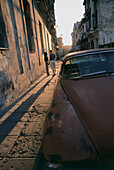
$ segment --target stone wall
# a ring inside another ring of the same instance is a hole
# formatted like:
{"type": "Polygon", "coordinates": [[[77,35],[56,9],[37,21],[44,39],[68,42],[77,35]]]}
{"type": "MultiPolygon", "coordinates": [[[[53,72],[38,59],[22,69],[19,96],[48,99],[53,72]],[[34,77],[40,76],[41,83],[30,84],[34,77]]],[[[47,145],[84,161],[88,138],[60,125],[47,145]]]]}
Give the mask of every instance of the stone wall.
{"type": "MultiPolygon", "coordinates": [[[[4,108],[10,104],[19,97],[23,91],[41,75],[45,70],[44,61],[44,56],[42,52],[47,51],[49,57],[49,50],[52,46],[51,41],[51,36],[42,17],[39,13],[35,1],[27,0],[1,0],[0,3],[1,12],[0,14],[3,19],[4,23],[4,27],[0,29],[5,29],[6,35],[6,40],[1,38],[0,37],[0,41],[4,41],[0,47],[0,110],[4,108]],[[41,25],[41,29],[39,25],[39,23],[41,25]],[[8,45],[6,47],[5,44],[7,44],[8,45]],[[30,25],[26,24],[30,23],[30,25]],[[42,31],[42,36],[41,34],[42,31]],[[7,39],[7,43],[6,42],[7,39]]],[[[0,33],[1,37],[3,36],[0,33]]]]}
{"type": "MultiPolygon", "coordinates": [[[[7,104],[7,100],[6,102],[8,95],[9,97],[11,92],[13,92],[14,88],[13,82],[11,76],[11,75],[8,69],[8,52],[6,49],[5,51],[1,49],[0,50],[0,108],[4,105],[5,101],[7,104]]],[[[9,98],[10,101],[10,96],[9,98]]]]}

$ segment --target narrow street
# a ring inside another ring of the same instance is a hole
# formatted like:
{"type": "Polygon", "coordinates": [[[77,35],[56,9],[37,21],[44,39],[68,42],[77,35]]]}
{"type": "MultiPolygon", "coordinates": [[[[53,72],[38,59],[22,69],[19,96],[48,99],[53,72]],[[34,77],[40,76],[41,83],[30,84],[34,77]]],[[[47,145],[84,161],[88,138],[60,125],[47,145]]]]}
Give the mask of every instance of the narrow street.
{"type": "MultiPolygon", "coordinates": [[[[43,127],[46,115],[52,99],[54,90],[57,82],[60,68],[61,64],[61,62],[56,62],[56,74],[54,77],[50,74],[48,77],[45,73],[26,90],[21,96],[0,115],[0,169],[5,170],[30,170],[35,169],[36,163],[37,163],[38,155],[41,144],[42,139],[43,127]]],[[[50,68],[50,72],[51,74],[51,70],[50,68]]]]}

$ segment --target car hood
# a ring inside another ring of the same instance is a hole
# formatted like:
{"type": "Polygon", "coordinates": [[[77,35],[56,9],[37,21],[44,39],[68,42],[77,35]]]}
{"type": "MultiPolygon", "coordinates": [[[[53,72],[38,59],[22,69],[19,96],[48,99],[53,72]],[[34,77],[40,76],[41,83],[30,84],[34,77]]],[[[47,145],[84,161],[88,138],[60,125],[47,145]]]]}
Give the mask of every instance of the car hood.
{"type": "Polygon", "coordinates": [[[74,162],[86,160],[93,160],[100,166],[103,159],[106,164],[106,166],[109,165],[113,166],[113,162],[112,158],[114,158],[114,136],[113,138],[114,130],[114,107],[113,103],[114,99],[114,87],[113,82],[110,78],[104,77],[96,78],[80,80],[74,81],[76,80],[67,80],[63,79],[59,80],[57,87],[55,91],[52,103],[50,107],[49,112],[46,118],[44,128],[44,132],[42,144],[42,148],[43,154],[46,160],[54,162],[55,161],[69,162],[72,161],[74,162]]]}
{"type": "Polygon", "coordinates": [[[79,80],[62,80],[62,84],[63,88],[65,91],[81,121],[86,129],[89,135],[92,140],[97,151],[101,158],[104,162],[104,164],[109,165],[113,164],[114,160],[114,81],[113,77],[98,77],[100,78],[95,78],[79,80]]]}

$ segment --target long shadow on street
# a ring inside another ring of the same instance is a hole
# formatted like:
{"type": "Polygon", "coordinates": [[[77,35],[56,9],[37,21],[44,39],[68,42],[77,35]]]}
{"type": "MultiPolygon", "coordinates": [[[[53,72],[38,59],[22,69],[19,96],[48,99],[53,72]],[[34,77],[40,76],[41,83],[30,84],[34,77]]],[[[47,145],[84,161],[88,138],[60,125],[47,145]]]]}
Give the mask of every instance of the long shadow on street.
{"type": "Polygon", "coordinates": [[[4,110],[0,111],[0,119],[14,106],[15,105],[23,98],[32,90],[41,82],[48,76],[45,76],[42,80],[37,83],[31,88],[27,91],[21,96],[13,103],[4,110]]]}
{"type": "MultiPolygon", "coordinates": [[[[0,143],[5,139],[6,135],[7,136],[20,120],[25,113],[26,112],[27,112],[29,108],[34,102],[46,87],[50,82],[53,78],[53,76],[36,94],[33,94],[24,102],[9,116],[6,120],[4,120],[0,126],[0,136],[1,134],[0,143]],[[9,120],[13,117],[15,116],[16,117],[16,121],[10,122],[9,120]]],[[[36,85],[33,87],[32,87],[33,89],[36,85]]],[[[26,95],[28,93],[27,91],[26,95]]]]}

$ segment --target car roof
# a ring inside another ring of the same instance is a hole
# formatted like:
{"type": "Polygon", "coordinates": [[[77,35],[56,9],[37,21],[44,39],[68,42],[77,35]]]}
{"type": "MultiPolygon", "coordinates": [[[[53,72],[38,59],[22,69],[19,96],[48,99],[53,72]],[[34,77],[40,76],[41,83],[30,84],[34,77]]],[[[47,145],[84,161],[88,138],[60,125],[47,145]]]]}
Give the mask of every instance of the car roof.
{"type": "Polygon", "coordinates": [[[103,52],[114,51],[114,50],[113,46],[112,48],[105,48],[93,49],[80,51],[69,53],[68,54],[64,56],[63,61],[67,60],[67,59],[72,57],[78,55],[89,53],[99,52],[103,52]]]}

